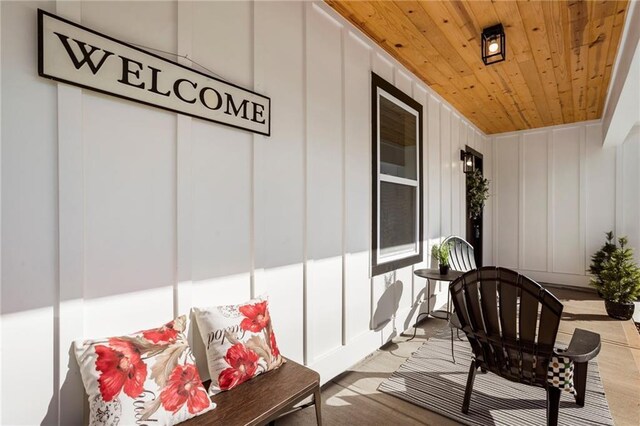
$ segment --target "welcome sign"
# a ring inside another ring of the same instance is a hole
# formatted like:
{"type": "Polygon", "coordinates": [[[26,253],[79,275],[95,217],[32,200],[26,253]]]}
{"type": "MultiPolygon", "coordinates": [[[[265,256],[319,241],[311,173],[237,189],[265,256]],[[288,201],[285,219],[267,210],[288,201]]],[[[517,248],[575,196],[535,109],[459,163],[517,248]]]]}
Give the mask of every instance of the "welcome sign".
{"type": "Polygon", "coordinates": [[[38,9],[38,71],[40,76],[141,103],[264,135],[270,136],[270,99],[264,96],[184,66],[38,9]]]}

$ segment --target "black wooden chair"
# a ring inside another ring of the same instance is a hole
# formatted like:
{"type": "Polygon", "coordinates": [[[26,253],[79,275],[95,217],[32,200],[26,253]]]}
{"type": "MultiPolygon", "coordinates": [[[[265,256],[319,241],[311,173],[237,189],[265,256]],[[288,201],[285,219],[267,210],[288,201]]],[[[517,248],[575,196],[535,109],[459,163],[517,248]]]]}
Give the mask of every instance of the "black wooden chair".
{"type": "MultiPolygon", "coordinates": [[[[449,236],[443,240],[442,244],[448,247],[449,255],[449,263],[452,270],[463,272],[467,272],[476,268],[476,264],[473,246],[465,240],[457,236],[449,236]]],[[[453,362],[455,363],[453,329],[456,328],[456,334],[459,334],[460,324],[457,316],[454,310],[449,317],[449,326],[451,329],[451,351],[453,362]]],[[[450,309],[448,305],[446,309],[450,309]]]]}
{"type": "Polygon", "coordinates": [[[451,269],[461,272],[467,272],[470,270],[476,269],[476,265],[473,246],[465,240],[457,236],[450,236],[444,239],[442,245],[448,245],[449,253],[449,262],[451,269]]]}
{"type": "Polygon", "coordinates": [[[465,333],[472,348],[473,358],[469,371],[462,409],[463,414],[468,412],[476,370],[480,368],[512,381],[545,388],[547,392],[547,425],[556,425],[558,420],[559,402],[562,390],[547,383],[547,368],[552,356],[570,357],[574,363],[574,385],[576,392],[575,398],[578,405],[584,406],[588,362],[598,354],[600,349],[600,335],[584,330],[576,329],[567,350],[560,353],[554,347],[563,308],[562,303],[548,291],[532,280],[511,270],[494,267],[484,267],[466,273],[451,284],[450,291],[454,306],[459,318],[461,328],[465,333]]]}

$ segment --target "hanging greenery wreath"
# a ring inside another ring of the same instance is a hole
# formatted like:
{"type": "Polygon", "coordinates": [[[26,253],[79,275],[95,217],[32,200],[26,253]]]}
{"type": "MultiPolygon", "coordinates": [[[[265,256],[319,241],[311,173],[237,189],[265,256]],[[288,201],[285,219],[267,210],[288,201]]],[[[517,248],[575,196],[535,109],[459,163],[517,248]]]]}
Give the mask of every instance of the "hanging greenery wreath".
{"type": "Polygon", "coordinates": [[[476,219],[481,215],[485,202],[489,196],[489,180],[483,177],[482,173],[478,169],[472,172],[467,174],[467,195],[470,209],[469,214],[472,219],[476,219]]]}

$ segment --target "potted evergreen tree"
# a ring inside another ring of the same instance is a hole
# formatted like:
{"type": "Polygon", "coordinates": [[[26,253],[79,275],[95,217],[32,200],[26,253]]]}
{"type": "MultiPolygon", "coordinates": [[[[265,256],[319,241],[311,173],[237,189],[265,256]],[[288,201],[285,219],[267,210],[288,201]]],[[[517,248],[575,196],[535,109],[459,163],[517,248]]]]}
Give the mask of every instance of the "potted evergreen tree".
{"type": "Polygon", "coordinates": [[[619,245],[613,250],[609,258],[603,262],[599,275],[602,296],[605,300],[605,307],[609,316],[616,319],[625,320],[632,318],[635,306],[633,302],[640,296],[640,269],[637,265],[633,257],[633,250],[627,246],[628,241],[626,237],[622,237],[618,239],[619,245]]]}

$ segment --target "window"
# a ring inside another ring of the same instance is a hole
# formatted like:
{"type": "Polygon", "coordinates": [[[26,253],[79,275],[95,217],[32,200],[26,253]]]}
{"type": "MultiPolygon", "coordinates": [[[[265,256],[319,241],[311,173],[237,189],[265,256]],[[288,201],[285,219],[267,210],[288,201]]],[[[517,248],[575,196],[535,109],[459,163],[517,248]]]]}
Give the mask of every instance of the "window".
{"type": "Polygon", "coordinates": [[[423,203],[422,190],[422,137],[423,131],[422,106],[414,100],[377,75],[372,73],[372,106],[373,212],[372,231],[373,241],[372,274],[377,275],[422,261],[422,207],[423,203]]]}

